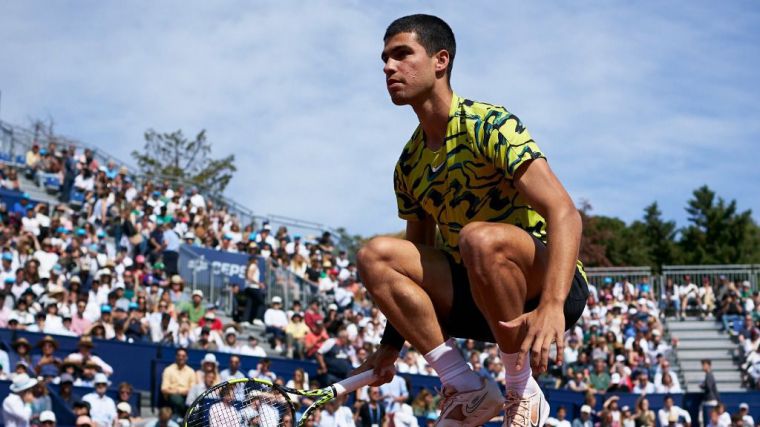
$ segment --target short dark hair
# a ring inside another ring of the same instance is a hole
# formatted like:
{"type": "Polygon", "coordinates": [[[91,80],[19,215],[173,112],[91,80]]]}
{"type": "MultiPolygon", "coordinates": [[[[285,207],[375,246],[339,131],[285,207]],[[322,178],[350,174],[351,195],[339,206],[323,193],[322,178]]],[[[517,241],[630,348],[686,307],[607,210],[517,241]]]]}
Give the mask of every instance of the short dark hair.
{"type": "Polygon", "coordinates": [[[446,50],[449,54],[449,63],[447,69],[447,75],[448,81],[450,81],[456,50],[456,43],[454,33],[448,24],[440,18],[431,15],[423,14],[415,14],[396,19],[387,27],[383,40],[386,42],[392,37],[400,33],[415,33],[417,37],[417,41],[424,47],[428,55],[432,55],[441,50],[446,50]]]}
{"type": "Polygon", "coordinates": [[[702,359],[701,362],[703,364],[708,364],[706,365],[711,366],[711,360],[709,359],[702,359]]]}

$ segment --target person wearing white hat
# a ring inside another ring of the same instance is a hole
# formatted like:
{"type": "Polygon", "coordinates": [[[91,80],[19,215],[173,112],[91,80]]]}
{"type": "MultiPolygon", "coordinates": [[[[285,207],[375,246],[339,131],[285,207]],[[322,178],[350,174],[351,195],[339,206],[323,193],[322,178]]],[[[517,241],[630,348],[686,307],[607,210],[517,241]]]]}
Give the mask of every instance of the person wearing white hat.
{"type": "Polygon", "coordinates": [[[119,422],[126,421],[128,424],[131,423],[131,414],[132,408],[130,404],[126,401],[122,401],[116,405],[117,413],[117,418],[119,422]]]}
{"type": "Polygon", "coordinates": [[[592,410],[590,406],[584,404],[581,408],[580,413],[580,417],[575,419],[572,424],[573,427],[593,427],[593,423],[591,419],[592,410]]]}
{"type": "Polygon", "coordinates": [[[37,380],[23,373],[15,376],[10,387],[10,393],[3,401],[2,405],[3,421],[5,426],[10,427],[28,427],[32,414],[31,402],[35,399],[32,391],[33,387],[37,384],[37,380]]]}
{"type": "Polygon", "coordinates": [[[104,373],[99,373],[95,375],[94,383],[95,387],[95,392],[90,393],[83,396],[82,400],[90,404],[90,415],[94,421],[103,426],[111,426],[117,417],[116,404],[106,393],[109,383],[108,379],[104,373]]]}
{"type": "Polygon", "coordinates": [[[203,383],[206,372],[212,372],[214,375],[214,384],[219,383],[219,372],[218,367],[219,365],[216,356],[212,353],[207,353],[202,360],[200,369],[196,371],[196,384],[203,383]]]}
{"type": "Polygon", "coordinates": [[[284,350],[284,345],[286,337],[285,330],[289,322],[286,312],[282,308],[282,299],[278,296],[274,296],[271,301],[271,307],[266,310],[264,314],[264,323],[266,327],[266,333],[271,336],[271,341],[274,351],[280,353],[284,350]]]}
{"type": "Polygon", "coordinates": [[[744,426],[755,426],[754,418],[749,414],[749,406],[746,402],[742,402],[739,406],[739,414],[742,418],[744,426]]]}
{"type": "Polygon", "coordinates": [[[238,335],[238,331],[234,327],[230,326],[225,329],[224,333],[223,344],[220,350],[227,353],[239,353],[242,347],[241,343],[237,339],[238,335]]]}
{"type": "Polygon", "coordinates": [[[55,427],[57,421],[54,412],[46,410],[41,412],[39,419],[40,425],[47,427],[55,427]]]}

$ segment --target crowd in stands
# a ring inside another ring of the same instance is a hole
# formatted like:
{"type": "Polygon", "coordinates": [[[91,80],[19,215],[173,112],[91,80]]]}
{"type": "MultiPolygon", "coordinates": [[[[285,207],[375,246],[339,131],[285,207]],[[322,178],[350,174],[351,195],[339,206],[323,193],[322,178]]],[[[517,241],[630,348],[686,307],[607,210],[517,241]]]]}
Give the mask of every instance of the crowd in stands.
{"type": "MultiPolygon", "coordinates": [[[[24,173],[46,187],[57,179],[60,203],[50,206],[23,198],[12,206],[0,206],[0,327],[51,334],[34,349],[23,338],[14,341],[9,352],[0,351],[0,379],[12,379],[20,401],[32,400],[33,419],[41,423],[50,409],[44,384],[58,383],[68,405],[80,416],[101,426],[126,425],[136,417],[124,400],[116,403],[102,393],[113,368],[93,353],[93,338],[129,342],[150,342],[209,351],[198,370],[187,364],[187,353],[181,350],[160,379],[163,404],[158,423],[170,426],[191,402],[212,384],[239,376],[262,377],[298,388],[320,387],[345,377],[379,345],[386,319],[370,301],[346,252],[336,248],[328,232],[310,242],[284,228],[243,223],[233,212],[203,196],[197,188],[160,182],[134,180],[126,169],[110,162],[100,166],[89,149],[78,155],[77,149],[50,144],[43,148],[35,146],[27,153],[24,173]],[[233,312],[222,313],[204,300],[203,291],[190,291],[178,271],[179,248],[182,243],[250,255],[243,285],[232,285],[233,312]],[[314,361],[318,366],[316,379],[299,370],[287,379],[273,374],[265,357],[256,367],[242,367],[238,355],[264,356],[268,354],[314,361]],[[268,298],[268,283],[262,282],[259,258],[313,286],[315,296],[299,295],[300,288],[285,276],[275,278],[278,286],[287,286],[296,299],[285,308],[281,297],[268,298]],[[55,357],[56,335],[80,336],[79,351],[61,359],[55,357]],[[69,386],[93,386],[93,392],[81,397],[72,395],[69,386]],[[223,371],[213,351],[231,354],[223,371]],[[250,330],[249,324],[264,328],[263,343],[250,330]]],[[[760,299],[745,282],[738,285],[723,277],[717,284],[707,280],[696,286],[687,275],[681,283],[668,282],[661,296],[655,294],[653,283],[606,279],[591,289],[588,305],[579,323],[566,334],[563,366],[552,365],[539,379],[544,386],[586,393],[587,405],[572,426],[605,425],[611,419],[624,425],[648,425],[676,414],[679,422],[690,421],[677,407],[659,415],[648,408],[647,393],[683,394],[678,376],[671,371],[669,355],[679,342],[667,336],[662,324],[663,317],[693,314],[722,321],[741,346],[747,383],[756,387],[760,379],[759,331],[760,299]],[[600,413],[593,410],[597,396],[612,392],[630,392],[642,395],[635,408],[618,408],[615,398],[606,401],[600,413]]],[[[418,417],[436,420],[438,393],[426,389],[414,397],[401,375],[387,385],[361,390],[353,408],[344,409],[340,401],[327,407],[316,418],[317,425],[374,425],[391,416],[397,424],[413,425],[418,417]]],[[[472,369],[503,384],[505,372],[496,345],[461,339],[461,348],[472,369]]],[[[399,373],[435,375],[421,354],[406,345],[396,366],[399,373]]],[[[16,169],[3,167],[1,186],[19,190],[16,169]]],[[[570,425],[565,408],[557,413],[556,425],[570,425]]],[[[132,393],[129,384],[122,384],[126,395],[132,393]]],[[[300,398],[301,407],[309,406],[308,398],[300,398]]]]}

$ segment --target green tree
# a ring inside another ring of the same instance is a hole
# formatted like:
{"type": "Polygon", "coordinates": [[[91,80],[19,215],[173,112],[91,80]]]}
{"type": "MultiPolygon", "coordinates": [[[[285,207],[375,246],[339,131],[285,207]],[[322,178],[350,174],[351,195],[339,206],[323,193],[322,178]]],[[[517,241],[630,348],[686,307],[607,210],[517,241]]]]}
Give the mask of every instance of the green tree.
{"type": "Polygon", "coordinates": [[[689,200],[686,209],[691,224],[682,230],[682,238],[679,243],[684,253],[686,262],[694,264],[719,264],[746,263],[757,261],[758,257],[757,240],[757,226],[752,219],[750,210],[738,212],[735,199],[727,202],[716,194],[705,185],[693,191],[693,198],[689,200]]]}
{"type": "Polygon", "coordinates": [[[630,228],[634,235],[640,236],[649,261],[647,264],[653,267],[656,271],[660,271],[663,265],[671,265],[677,263],[679,258],[678,248],[676,241],[677,227],[675,221],[665,221],[662,217],[662,213],[659,209],[657,202],[653,202],[650,206],[645,207],[643,221],[635,221],[630,228]]]}
{"type": "Polygon", "coordinates": [[[205,129],[198,133],[194,139],[187,139],[180,130],[169,133],[159,133],[150,128],[144,135],[145,143],[142,152],[133,151],[132,156],[137,162],[141,172],[145,175],[180,180],[197,186],[207,193],[213,195],[221,195],[237,169],[234,164],[235,156],[231,155],[220,159],[211,159],[211,144],[207,139],[205,129]]]}

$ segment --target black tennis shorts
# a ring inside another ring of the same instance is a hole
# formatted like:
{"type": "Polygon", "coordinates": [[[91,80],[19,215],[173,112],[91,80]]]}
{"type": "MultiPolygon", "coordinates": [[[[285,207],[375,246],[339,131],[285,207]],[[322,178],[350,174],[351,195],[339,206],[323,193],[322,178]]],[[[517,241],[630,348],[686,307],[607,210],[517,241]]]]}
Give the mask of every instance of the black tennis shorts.
{"type": "MultiPolygon", "coordinates": [[[[466,269],[463,265],[456,262],[451,255],[447,253],[451,273],[453,288],[453,304],[449,317],[442,325],[444,329],[449,335],[459,338],[466,338],[488,342],[495,342],[495,339],[485,318],[475,303],[470,289],[470,285],[466,269]]],[[[570,290],[564,305],[565,330],[569,330],[580,318],[585,308],[589,294],[588,284],[577,267],[570,290]]],[[[540,296],[531,300],[526,301],[523,312],[526,313],[534,310],[539,306],[540,296]]]]}

